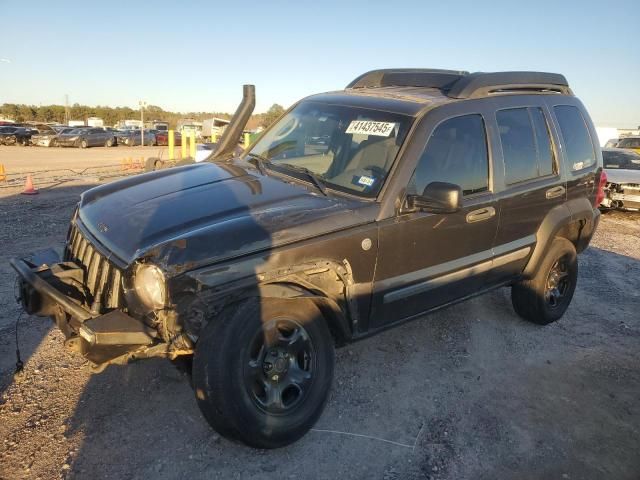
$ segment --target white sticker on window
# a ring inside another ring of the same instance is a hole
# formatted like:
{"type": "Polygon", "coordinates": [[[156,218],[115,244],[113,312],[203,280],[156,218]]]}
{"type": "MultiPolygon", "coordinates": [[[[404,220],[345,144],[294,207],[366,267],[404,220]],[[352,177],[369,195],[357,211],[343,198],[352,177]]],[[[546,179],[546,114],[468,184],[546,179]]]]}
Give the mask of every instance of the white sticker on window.
{"type": "Polygon", "coordinates": [[[368,186],[372,186],[375,180],[374,178],[366,176],[362,176],[358,179],[358,183],[362,185],[368,186]]]}
{"type": "Polygon", "coordinates": [[[355,120],[351,122],[346,131],[347,134],[362,134],[387,137],[393,132],[396,123],[392,122],[382,122],[359,120],[355,120]]]}

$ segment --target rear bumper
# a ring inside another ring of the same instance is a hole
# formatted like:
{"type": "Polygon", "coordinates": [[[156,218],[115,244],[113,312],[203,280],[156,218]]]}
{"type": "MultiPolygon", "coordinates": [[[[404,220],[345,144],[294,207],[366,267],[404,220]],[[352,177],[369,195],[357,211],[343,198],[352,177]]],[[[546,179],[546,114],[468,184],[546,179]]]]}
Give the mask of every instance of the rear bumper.
{"type": "Polygon", "coordinates": [[[134,318],[119,310],[112,310],[103,314],[92,312],[84,306],[83,294],[74,284],[74,272],[79,268],[71,262],[62,262],[56,252],[52,250],[41,251],[24,258],[15,258],[10,260],[10,264],[19,276],[21,301],[26,312],[38,316],[51,317],[67,339],[66,344],[96,365],[124,362],[113,362],[115,359],[132,356],[136,353],[142,353],[158,343],[157,332],[138,319],[134,318]]]}

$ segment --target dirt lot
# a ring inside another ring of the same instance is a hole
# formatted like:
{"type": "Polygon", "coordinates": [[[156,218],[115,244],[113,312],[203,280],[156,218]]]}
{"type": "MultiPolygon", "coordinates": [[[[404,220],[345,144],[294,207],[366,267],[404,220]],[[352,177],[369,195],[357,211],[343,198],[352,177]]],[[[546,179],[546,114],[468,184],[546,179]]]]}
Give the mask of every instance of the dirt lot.
{"type": "Polygon", "coordinates": [[[7,263],[10,256],[63,243],[69,216],[83,186],[62,185],[33,197],[22,197],[6,190],[0,198],[0,436],[0,478],[139,478],[213,478],[540,479],[640,479],[640,226],[640,215],[618,213],[605,215],[590,249],[581,256],[579,286],[569,311],[560,322],[543,328],[529,324],[514,315],[506,288],[434,314],[338,351],[335,382],[329,404],[315,429],[293,446],[274,451],[258,451],[223,440],[206,425],[198,410],[186,378],[166,361],[147,361],[124,367],[109,367],[103,374],[91,375],[83,360],[62,350],[62,335],[41,318],[24,318],[20,325],[20,345],[25,365],[24,378],[14,380],[14,323],[19,311],[13,297],[14,277],[7,263]]]}
{"type": "MultiPolygon", "coordinates": [[[[139,146],[133,147],[120,146],[108,148],[104,147],[93,147],[88,149],[55,147],[51,148],[30,146],[26,147],[20,146],[0,146],[0,164],[3,164],[8,174],[46,170],[63,169],[80,170],[87,167],[94,167],[108,165],[117,165],[123,160],[129,158],[138,160],[142,157],[155,157],[168,158],[168,147],[143,147],[139,146]]],[[[176,154],[181,150],[177,147],[176,154]]]]}

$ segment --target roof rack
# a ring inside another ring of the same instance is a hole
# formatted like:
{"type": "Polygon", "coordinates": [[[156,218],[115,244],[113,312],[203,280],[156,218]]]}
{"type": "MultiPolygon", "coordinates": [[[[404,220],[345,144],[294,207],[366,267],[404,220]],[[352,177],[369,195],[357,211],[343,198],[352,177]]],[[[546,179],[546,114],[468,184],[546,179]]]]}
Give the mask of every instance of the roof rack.
{"type": "Polygon", "coordinates": [[[368,72],[356,78],[346,88],[350,89],[365,88],[376,88],[390,86],[407,86],[437,88],[449,97],[461,99],[477,98],[493,94],[510,93],[552,93],[573,95],[566,79],[563,75],[554,73],[518,71],[485,73],[481,72],[471,73],[464,71],[429,69],[382,69],[368,72]]]}
{"type": "Polygon", "coordinates": [[[387,69],[373,70],[365,73],[353,80],[346,88],[376,88],[390,86],[408,86],[444,89],[448,88],[470,72],[460,71],[436,69],[420,69],[402,68],[400,69],[387,69]]]}
{"type": "Polygon", "coordinates": [[[447,93],[449,97],[462,99],[475,98],[497,93],[522,93],[539,92],[571,95],[572,93],[564,76],[560,74],[540,72],[512,71],[514,72],[497,72],[489,73],[477,72],[465,76],[455,83],[447,93]]]}

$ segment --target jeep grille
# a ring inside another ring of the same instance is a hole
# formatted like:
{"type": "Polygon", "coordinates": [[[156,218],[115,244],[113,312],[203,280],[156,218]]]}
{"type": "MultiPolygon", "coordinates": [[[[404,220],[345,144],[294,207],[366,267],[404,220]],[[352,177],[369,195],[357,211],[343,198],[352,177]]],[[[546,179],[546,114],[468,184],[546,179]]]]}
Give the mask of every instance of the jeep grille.
{"type": "Polygon", "coordinates": [[[74,222],[72,223],[67,241],[64,257],[66,261],[73,261],[84,269],[84,285],[87,297],[87,306],[98,313],[106,309],[120,308],[122,301],[122,272],[107,260],[104,256],[100,254],[83,234],[74,222]]]}

